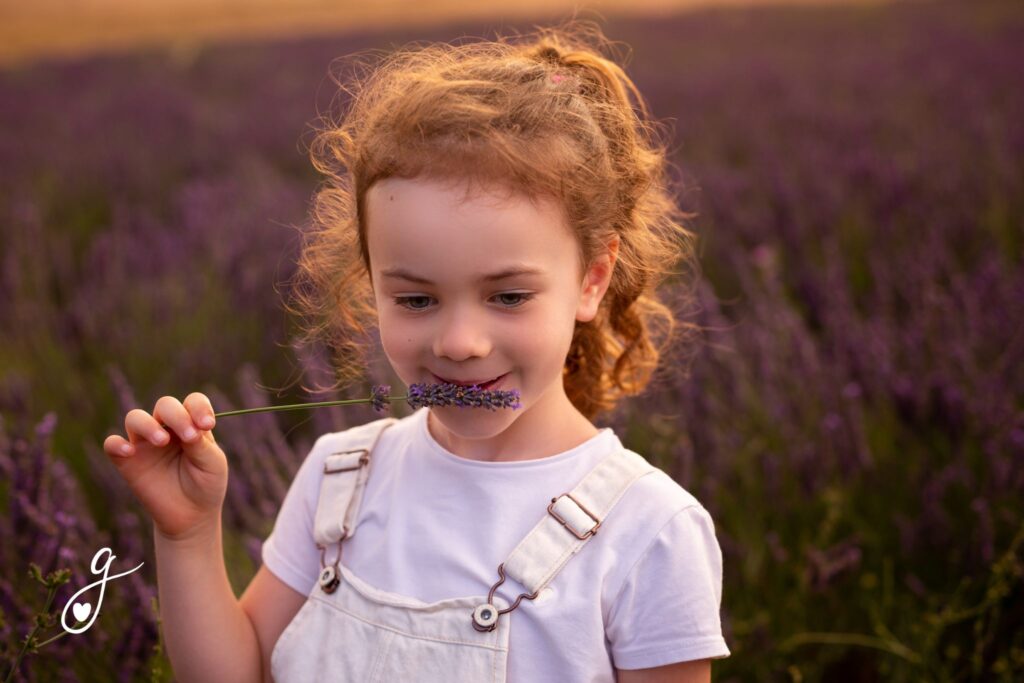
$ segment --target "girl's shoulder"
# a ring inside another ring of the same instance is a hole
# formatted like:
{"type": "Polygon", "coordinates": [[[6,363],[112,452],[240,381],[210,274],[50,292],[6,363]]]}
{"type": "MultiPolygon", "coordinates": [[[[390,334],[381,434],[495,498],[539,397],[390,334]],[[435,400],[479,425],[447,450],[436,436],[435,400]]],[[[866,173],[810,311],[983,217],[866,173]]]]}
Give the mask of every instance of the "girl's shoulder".
{"type": "MultiPolygon", "coordinates": [[[[649,513],[656,513],[660,510],[662,515],[670,516],[688,507],[697,506],[703,507],[698,499],[663,470],[652,463],[650,474],[641,477],[628,489],[624,499],[628,498],[628,503],[649,513]]],[[[627,448],[626,450],[631,456],[642,458],[643,456],[627,448]]]]}
{"type": "Polygon", "coordinates": [[[331,432],[324,433],[317,437],[307,453],[296,476],[308,480],[319,479],[318,474],[322,474],[324,465],[331,456],[337,457],[347,452],[364,448],[374,453],[385,450],[391,440],[408,430],[411,416],[403,418],[387,417],[331,432]]]}
{"type": "MultiPolygon", "coordinates": [[[[707,545],[706,540],[714,538],[714,523],[709,512],[693,495],[666,472],[651,464],[647,464],[649,471],[635,480],[601,522],[599,537],[604,532],[606,550],[612,553],[616,561],[631,565],[645,555],[659,539],[684,537],[707,545]]],[[[698,548],[678,548],[684,555],[705,551],[698,548]]],[[[642,459],[641,455],[624,447],[629,458],[642,459]]],[[[618,570],[611,568],[613,574],[618,570]]]]}
{"type": "Polygon", "coordinates": [[[711,547],[715,542],[715,523],[710,513],[697,497],[669,476],[664,470],[651,464],[651,472],[635,481],[626,492],[613,512],[619,518],[614,523],[620,526],[621,539],[636,551],[643,553],[649,552],[651,544],[660,538],[675,537],[686,537],[695,544],[688,552],[718,551],[711,547]]]}
{"type": "Polygon", "coordinates": [[[411,416],[404,418],[386,417],[332,432],[328,432],[321,435],[316,439],[310,453],[329,454],[334,451],[350,446],[358,446],[368,443],[370,447],[379,435],[381,439],[387,433],[402,423],[410,420],[411,416]]]}

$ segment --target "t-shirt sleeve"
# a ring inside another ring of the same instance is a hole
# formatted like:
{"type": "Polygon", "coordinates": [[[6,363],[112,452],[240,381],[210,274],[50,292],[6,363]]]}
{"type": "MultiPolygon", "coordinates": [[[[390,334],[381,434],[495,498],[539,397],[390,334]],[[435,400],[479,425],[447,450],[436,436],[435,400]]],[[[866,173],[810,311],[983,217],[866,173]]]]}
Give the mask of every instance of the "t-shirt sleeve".
{"type": "Polygon", "coordinates": [[[283,501],[270,534],[263,543],[261,553],[263,563],[271,572],[288,585],[304,595],[308,595],[318,580],[320,564],[320,551],[316,548],[314,534],[314,521],[320,486],[323,457],[318,457],[323,440],[323,435],[316,442],[296,473],[283,501]]]}
{"type": "Polygon", "coordinates": [[[702,505],[691,505],[679,511],[665,524],[630,570],[609,611],[606,632],[616,669],[640,669],[699,659],[727,657],[731,654],[721,632],[720,611],[722,588],[722,556],[710,514],[702,505]]]}

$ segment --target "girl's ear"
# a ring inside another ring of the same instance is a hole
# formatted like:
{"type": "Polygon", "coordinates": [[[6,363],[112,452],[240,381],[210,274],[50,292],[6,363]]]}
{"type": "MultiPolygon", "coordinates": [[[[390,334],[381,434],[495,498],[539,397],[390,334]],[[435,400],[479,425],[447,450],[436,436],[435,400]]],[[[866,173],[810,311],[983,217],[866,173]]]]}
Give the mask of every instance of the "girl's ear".
{"type": "Polygon", "coordinates": [[[579,304],[576,313],[576,320],[580,322],[589,322],[595,318],[601,301],[610,284],[619,246],[619,236],[615,234],[608,244],[605,252],[596,258],[585,275],[583,280],[579,304]]]}

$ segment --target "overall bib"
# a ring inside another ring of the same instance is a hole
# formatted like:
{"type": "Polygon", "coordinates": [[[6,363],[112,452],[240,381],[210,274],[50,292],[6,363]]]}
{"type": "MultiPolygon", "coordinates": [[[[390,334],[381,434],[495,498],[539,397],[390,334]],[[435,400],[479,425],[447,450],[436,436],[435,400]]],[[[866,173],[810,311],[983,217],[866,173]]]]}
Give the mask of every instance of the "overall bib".
{"type": "Polygon", "coordinates": [[[554,497],[538,523],[497,568],[499,578],[486,595],[460,597],[429,603],[378,589],[351,572],[341,561],[342,541],[354,534],[359,506],[370,471],[371,453],[384,429],[397,422],[397,418],[386,418],[347,430],[346,449],[327,456],[314,525],[315,544],[321,551],[322,572],[305,603],[278,639],[271,656],[271,674],[276,683],[293,683],[325,680],[364,683],[410,681],[429,683],[505,683],[509,648],[510,614],[525,599],[534,599],[594,534],[629,486],[639,478],[656,470],[639,455],[624,449],[610,454],[594,467],[571,492],[554,497]],[[507,575],[527,589],[510,604],[494,594],[507,575]],[[327,564],[327,550],[336,543],[335,560],[327,564]]]}

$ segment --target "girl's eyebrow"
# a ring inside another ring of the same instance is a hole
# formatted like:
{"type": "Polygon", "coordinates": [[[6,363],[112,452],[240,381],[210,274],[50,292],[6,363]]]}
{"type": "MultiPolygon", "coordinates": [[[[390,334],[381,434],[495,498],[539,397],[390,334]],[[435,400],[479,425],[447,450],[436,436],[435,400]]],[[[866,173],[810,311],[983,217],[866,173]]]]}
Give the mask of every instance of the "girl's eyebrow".
{"type": "MultiPolygon", "coordinates": [[[[503,269],[494,273],[484,275],[479,278],[479,282],[492,282],[516,276],[529,275],[544,275],[543,269],[525,264],[517,264],[503,269]]],[[[421,284],[430,285],[435,284],[429,280],[401,268],[390,268],[382,271],[382,276],[386,278],[399,279],[421,284]]]]}

